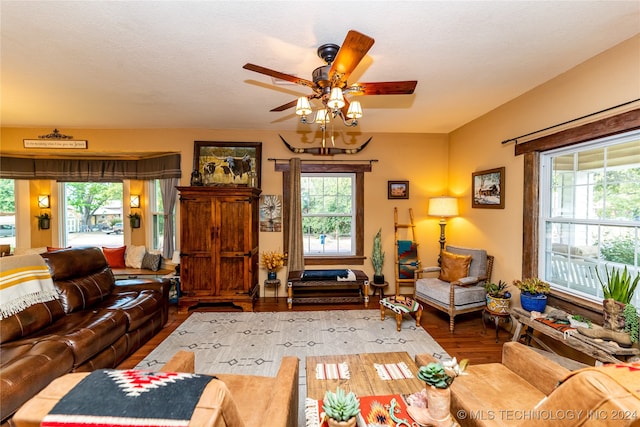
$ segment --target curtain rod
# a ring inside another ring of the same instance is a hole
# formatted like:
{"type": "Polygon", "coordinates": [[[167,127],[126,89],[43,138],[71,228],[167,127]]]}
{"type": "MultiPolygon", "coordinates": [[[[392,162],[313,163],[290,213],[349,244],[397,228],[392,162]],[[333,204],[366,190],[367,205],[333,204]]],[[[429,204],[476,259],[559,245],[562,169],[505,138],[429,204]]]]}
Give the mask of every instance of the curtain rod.
{"type": "Polygon", "coordinates": [[[639,98],[611,107],[592,113],[576,118],[554,125],[522,135],[502,141],[502,144],[506,144],[510,142],[514,142],[518,145],[518,139],[533,135],[539,133],[559,127],[568,124],[587,118],[612,110],[634,103],[640,101],[640,98],[639,98]]]}
{"type": "MultiPolygon", "coordinates": [[[[367,163],[371,164],[379,161],[376,159],[356,159],[352,160],[342,159],[301,159],[301,163],[307,163],[330,162],[338,162],[355,163],[360,162],[367,163]]],[[[268,158],[267,161],[273,161],[276,163],[280,161],[289,162],[290,158],[268,158]]]]}

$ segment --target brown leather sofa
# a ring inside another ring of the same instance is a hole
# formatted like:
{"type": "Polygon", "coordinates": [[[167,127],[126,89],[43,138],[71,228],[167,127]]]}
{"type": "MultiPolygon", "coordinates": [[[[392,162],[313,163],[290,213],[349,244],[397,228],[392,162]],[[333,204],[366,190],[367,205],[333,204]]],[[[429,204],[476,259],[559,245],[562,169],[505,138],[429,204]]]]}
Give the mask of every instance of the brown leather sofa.
{"type": "Polygon", "coordinates": [[[141,279],[116,281],[101,250],[95,247],[67,249],[41,254],[48,267],[59,295],[59,299],[43,303],[38,303],[0,321],[0,414],[2,421],[7,420],[20,406],[50,383],[54,379],[70,372],[91,371],[100,368],[114,368],[160,330],[168,320],[168,296],[170,284],[169,280],[141,279]]]}
{"type": "MultiPolygon", "coordinates": [[[[625,385],[593,367],[572,372],[528,347],[517,342],[508,342],[503,345],[502,363],[471,365],[467,368],[467,375],[457,376],[451,386],[451,413],[462,426],[502,426],[535,427],[556,426],[571,427],[640,426],[640,371],[626,368],[620,368],[636,387],[633,392],[625,385]]],[[[416,355],[416,363],[421,366],[435,360],[429,355],[416,355]]]]}

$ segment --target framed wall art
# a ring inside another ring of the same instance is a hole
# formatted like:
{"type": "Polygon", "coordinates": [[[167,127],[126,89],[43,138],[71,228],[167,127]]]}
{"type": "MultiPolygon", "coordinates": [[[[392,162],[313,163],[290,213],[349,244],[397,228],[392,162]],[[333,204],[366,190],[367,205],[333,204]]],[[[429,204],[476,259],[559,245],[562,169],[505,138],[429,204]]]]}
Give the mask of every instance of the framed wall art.
{"type": "Polygon", "coordinates": [[[259,210],[260,220],[260,231],[265,232],[282,232],[282,197],[279,195],[261,195],[260,198],[259,210]]]}
{"type": "Polygon", "coordinates": [[[504,196],[505,168],[501,167],[472,173],[472,208],[483,208],[504,209],[504,196]]]}
{"type": "Polygon", "coordinates": [[[409,181],[388,181],[388,199],[409,199],[409,181]]]}
{"type": "Polygon", "coordinates": [[[194,169],[201,173],[203,185],[226,185],[247,186],[260,188],[261,182],[261,142],[226,142],[194,141],[194,169]]]}

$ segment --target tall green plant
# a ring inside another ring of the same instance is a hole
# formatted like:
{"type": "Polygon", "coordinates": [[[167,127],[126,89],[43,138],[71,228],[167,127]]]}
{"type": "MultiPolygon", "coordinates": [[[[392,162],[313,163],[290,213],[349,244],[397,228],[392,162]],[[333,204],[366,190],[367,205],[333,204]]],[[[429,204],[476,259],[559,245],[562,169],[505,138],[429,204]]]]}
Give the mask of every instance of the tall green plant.
{"type": "Polygon", "coordinates": [[[626,265],[621,273],[620,268],[612,268],[610,272],[605,266],[606,281],[601,278],[600,269],[596,269],[596,274],[601,284],[605,299],[611,299],[626,304],[630,303],[634,295],[637,286],[640,281],[640,273],[636,275],[634,279],[630,273],[629,273],[626,265]]]}
{"type": "Polygon", "coordinates": [[[382,251],[381,238],[381,227],[374,238],[373,245],[372,255],[371,259],[374,269],[374,273],[378,276],[382,275],[382,268],[384,261],[384,252],[382,251]]]}

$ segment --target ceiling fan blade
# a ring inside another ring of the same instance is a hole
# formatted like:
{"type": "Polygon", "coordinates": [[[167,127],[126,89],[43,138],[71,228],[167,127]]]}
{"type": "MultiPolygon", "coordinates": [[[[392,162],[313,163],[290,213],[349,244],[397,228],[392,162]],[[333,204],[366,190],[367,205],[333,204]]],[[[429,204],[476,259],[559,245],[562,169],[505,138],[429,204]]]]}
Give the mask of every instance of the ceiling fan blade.
{"type": "Polygon", "coordinates": [[[351,95],[382,95],[405,94],[412,94],[414,91],[418,81],[395,81],[393,82],[385,82],[359,83],[355,84],[346,89],[345,92],[351,95]]]}
{"type": "Polygon", "coordinates": [[[316,86],[315,83],[309,80],[304,79],[288,74],[283,73],[250,63],[246,63],[243,67],[245,69],[266,75],[297,84],[309,87],[315,90],[316,86]]]}
{"type": "MultiPolygon", "coordinates": [[[[296,106],[297,102],[297,99],[282,105],[274,108],[269,111],[273,112],[278,112],[283,111],[296,106]]],[[[316,99],[320,97],[320,95],[316,94],[307,96],[308,100],[315,99],[316,99]]]]}
{"type": "Polygon", "coordinates": [[[335,86],[342,86],[347,80],[350,75],[373,45],[375,40],[370,37],[360,33],[354,30],[350,30],[347,35],[334,60],[331,65],[329,75],[332,81],[335,86]]]}

